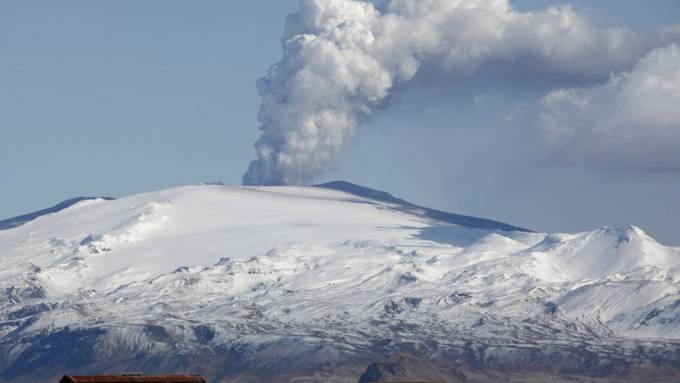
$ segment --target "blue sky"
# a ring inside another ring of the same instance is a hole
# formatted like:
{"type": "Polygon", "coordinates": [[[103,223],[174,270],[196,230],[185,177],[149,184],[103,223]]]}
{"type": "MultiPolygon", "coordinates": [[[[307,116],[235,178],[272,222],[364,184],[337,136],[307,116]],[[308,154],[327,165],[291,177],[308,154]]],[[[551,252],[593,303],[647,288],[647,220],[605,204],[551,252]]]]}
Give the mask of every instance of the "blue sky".
{"type": "MultiPolygon", "coordinates": [[[[255,153],[252,145],[258,136],[256,115],[261,101],[254,84],[281,55],[280,41],[284,18],[299,6],[296,0],[234,2],[130,1],[103,2],[30,0],[0,2],[0,217],[7,217],[42,208],[70,197],[81,195],[108,195],[116,197],[178,185],[216,180],[237,185],[255,153]]],[[[680,244],[680,174],[673,170],[627,170],[591,167],[558,161],[536,160],[537,145],[524,127],[535,123],[534,102],[552,87],[550,79],[521,78],[527,73],[492,74],[483,71],[472,78],[425,79],[402,89],[389,108],[380,109],[360,130],[335,165],[316,180],[344,179],[386,190],[417,203],[462,213],[487,217],[543,231],[579,231],[606,225],[638,225],[664,243],[680,244]]],[[[680,3],[674,0],[638,1],[566,1],[599,24],[623,26],[645,32],[680,23],[680,3]]],[[[555,2],[538,0],[511,1],[519,11],[541,10],[555,2]]],[[[576,79],[566,85],[582,85],[576,79]]]]}

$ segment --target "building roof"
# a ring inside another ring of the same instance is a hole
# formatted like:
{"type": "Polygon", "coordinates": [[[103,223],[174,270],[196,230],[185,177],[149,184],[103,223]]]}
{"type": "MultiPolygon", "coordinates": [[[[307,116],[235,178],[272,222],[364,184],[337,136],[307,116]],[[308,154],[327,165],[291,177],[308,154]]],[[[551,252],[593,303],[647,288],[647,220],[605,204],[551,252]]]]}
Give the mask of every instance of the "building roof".
{"type": "Polygon", "coordinates": [[[207,382],[199,375],[152,375],[146,376],[129,374],[131,375],[116,375],[84,376],[76,376],[66,375],[61,379],[60,383],[203,383],[207,382]]]}

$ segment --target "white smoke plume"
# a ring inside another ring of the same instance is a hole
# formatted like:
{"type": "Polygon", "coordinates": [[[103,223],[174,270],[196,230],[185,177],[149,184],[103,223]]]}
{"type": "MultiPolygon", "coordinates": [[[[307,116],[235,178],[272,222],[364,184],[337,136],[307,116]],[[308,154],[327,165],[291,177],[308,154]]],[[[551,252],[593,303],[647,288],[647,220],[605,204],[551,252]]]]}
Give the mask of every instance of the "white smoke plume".
{"type": "Polygon", "coordinates": [[[521,60],[549,73],[603,75],[630,67],[639,57],[652,47],[632,31],[616,28],[599,28],[568,6],[552,7],[540,12],[521,12],[514,10],[506,0],[390,0],[379,8],[368,2],[353,0],[301,0],[299,10],[288,17],[282,42],[283,59],[271,67],[267,76],[258,81],[258,90],[263,99],[258,116],[261,134],[255,145],[258,159],[252,162],[242,181],[248,185],[304,184],[315,178],[335,162],[344,145],[351,139],[360,124],[368,119],[375,108],[385,102],[395,85],[413,80],[420,68],[427,63],[436,63],[440,67],[454,72],[467,73],[488,62],[512,63],[521,60]]]}
{"type": "Polygon", "coordinates": [[[592,163],[600,167],[646,170],[662,170],[675,171],[680,170],[680,47],[674,43],[652,51],[641,59],[632,70],[612,76],[606,83],[589,88],[575,88],[554,90],[542,98],[540,102],[542,127],[546,143],[551,151],[566,159],[576,159],[592,163]]]}

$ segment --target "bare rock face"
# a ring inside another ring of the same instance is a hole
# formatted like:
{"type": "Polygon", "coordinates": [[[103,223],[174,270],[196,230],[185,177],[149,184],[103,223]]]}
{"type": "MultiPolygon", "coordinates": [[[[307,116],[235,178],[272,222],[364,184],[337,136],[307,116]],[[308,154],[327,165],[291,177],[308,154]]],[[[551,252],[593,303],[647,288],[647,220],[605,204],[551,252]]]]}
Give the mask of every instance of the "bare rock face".
{"type": "Polygon", "coordinates": [[[454,383],[467,382],[465,375],[456,369],[444,369],[436,366],[428,360],[420,359],[408,354],[401,353],[384,361],[371,363],[360,377],[358,383],[387,382],[431,382],[454,383]]]}

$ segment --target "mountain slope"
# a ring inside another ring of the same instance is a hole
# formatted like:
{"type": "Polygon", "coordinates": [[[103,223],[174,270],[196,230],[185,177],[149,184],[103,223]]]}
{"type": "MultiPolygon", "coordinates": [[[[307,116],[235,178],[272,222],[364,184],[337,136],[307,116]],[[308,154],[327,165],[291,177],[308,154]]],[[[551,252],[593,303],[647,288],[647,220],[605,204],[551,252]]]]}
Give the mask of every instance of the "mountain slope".
{"type": "Polygon", "coordinates": [[[98,199],[111,200],[114,198],[108,197],[78,197],[66,200],[52,207],[31,213],[10,218],[2,220],[0,220],[0,230],[7,230],[24,224],[40,217],[46,215],[58,212],[83,201],[95,200],[98,199]]]}
{"type": "Polygon", "coordinates": [[[492,221],[433,211],[357,185],[337,183],[320,187],[234,187],[215,185],[187,186],[108,201],[101,199],[83,202],[0,233],[0,381],[42,381],[66,372],[119,371],[171,372],[192,370],[219,380],[264,381],[302,377],[359,379],[369,364],[401,355],[419,365],[435,364],[443,371],[527,371],[556,368],[556,373],[621,374],[636,366],[647,369],[651,359],[660,367],[680,362],[680,249],[661,246],[638,228],[603,229],[575,234],[543,234],[492,221]]]}
{"type": "Polygon", "coordinates": [[[480,218],[445,212],[417,205],[401,199],[397,198],[386,192],[373,189],[354,184],[344,181],[334,181],[314,186],[330,189],[337,190],[356,195],[360,197],[392,204],[400,210],[415,215],[420,215],[429,218],[453,224],[474,228],[493,230],[514,231],[524,231],[528,232],[531,230],[491,220],[480,218]]]}

